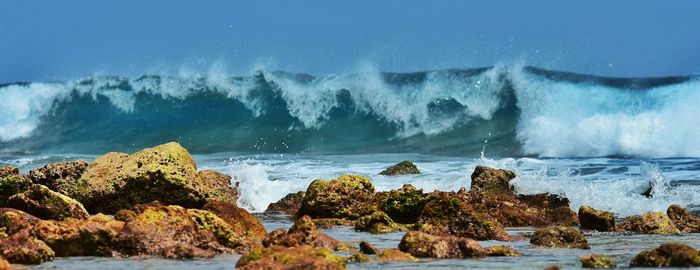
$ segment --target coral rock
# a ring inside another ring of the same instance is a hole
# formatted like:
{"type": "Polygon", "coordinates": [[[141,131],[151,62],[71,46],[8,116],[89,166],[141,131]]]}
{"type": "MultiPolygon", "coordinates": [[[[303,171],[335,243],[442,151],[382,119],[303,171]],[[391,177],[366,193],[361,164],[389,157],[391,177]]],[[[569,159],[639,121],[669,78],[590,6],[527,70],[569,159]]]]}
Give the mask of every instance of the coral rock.
{"type": "Polygon", "coordinates": [[[371,232],[369,233],[376,234],[389,233],[398,231],[402,230],[401,226],[396,223],[385,213],[381,211],[378,211],[368,215],[360,218],[355,221],[355,230],[358,231],[371,232]]]}
{"type": "Polygon", "coordinates": [[[604,232],[609,232],[615,230],[615,221],[613,213],[611,212],[597,210],[591,207],[587,206],[583,206],[579,208],[578,217],[581,227],[581,229],[588,230],[594,230],[604,232]]]}
{"type": "Polygon", "coordinates": [[[538,246],[553,248],[572,248],[589,249],[590,247],[585,237],[577,230],[571,227],[557,226],[553,227],[549,227],[538,229],[534,234],[530,241],[531,244],[538,246]]]}
{"type": "Polygon", "coordinates": [[[443,236],[436,236],[415,231],[406,232],[399,245],[399,249],[414,256],[419,257],[446,258],[464,258],[483,257],[487,255],[486,251],[481,247],[477,241],[465,237],[443,236]]]}
{"type": "Polygon", "coordinates": [[[309,186],[303,199],[302,204],[297,216],[308,215],[313,218],[335,218],[356,219],[374,212],[374,207],[367,207],[367,202],[372,202],[375,190],[371,182],[367,177],[358,175],[345,175],[333,180],[314,180],[309,186]]]}
{"type": "Polygon", "coordinates": [[[695,267],[700,266],[700,252],[692,247],[683,244],[673,243],[666,243],[652,250],[643,251],[634,257],[630,263],[630,267],[695,267]]]}
{"type": "Polygon", "coordinates": [[[600,254],[593,254],[586,256],[580,256],[580,260],[582,264],[582,268],[615,268],[616,264],[615,260],[607,256],[600,254]]]}
{"type": "Polygon", "coordinates": [[[265,248],[258,248],[251,252],[241,257],[236,264],[237,269],[303,269],[321,269],[328,270],[345,269],[345,263],[343,259],[333,254],[333,252],[327,249],[301,245],[303,246],[286,247],[276,246],[265,248]]]}
{"type": "Polygon", "coordinates": [[[75,186],[77,182],[88,167],[88,162],[81,160],[77,161],[52,163],[47,164],[40,168],[29,171],[29,177],[33,183],[46,186],[52,190],[60,193],[66,195],[72,194],[75,186]]]}
{"type": "Polygon", "coordinates": [[[393,176],[397,175],[414,174],[421,174],[421,173],[417,167],[412,161],[407,160],[391,166],[379,173],[380,175],[393,176]]]}
{"type": "Polygon", "coordinates": [[[19,169],[15,167],[4,166],[0,166],[0,207],[5,207],[7,202],[8,198],[16,194],[26,191],[31,185],[31,181],[27,176],[21,175],[19,169]]]}
{"type": "Polygon", "coordinates": [[[426,202],[426,197],[421,189],[417,189],[410,184],[406,184],[400,189],[387,192],[382,192],[377,194],[377,197],[381,197],[378,203],[380,210],[384,211],[390,217],[396,222],[404,224],[416,223],[421,214],[426,202]]]}
{"type": "Polygon", "coordinates": [[[9,198],[7,203],[9,207],[24,211],[37,217],[43,219],[47,219],[62,220],[66,218],[86,219],[89,215],[81,203],[65,195],[51,190],[47,187],[42,185],[32,185],[28,191],[14,195],[9,198]]]}
{"type": "Polygon", "coordinates": [[[477,166],[471,176],[471,190],[479,191],[485,194],[493,195],[494,194],[502,194],[515,195],[514,188],[509,182],[516,177],[514,172],[507,170],[490,168],[482,166],[477,166]]]}
{"type": "Polygon", "coordinates": [[[407,253],[400,251],[402,250],[396,249],[385,249],[378,254],[377,260],[381,262],[413,262],[418,261],[418,259],[407,253]]]}
{"type": "Polygon", "coordinates": [[[679,231],[669,217],[661,212],[652,212],[639,216],[633,216],[625,219],[617,225],[617,230],[633,232],[644,234],[678,234],[679,231]]]}

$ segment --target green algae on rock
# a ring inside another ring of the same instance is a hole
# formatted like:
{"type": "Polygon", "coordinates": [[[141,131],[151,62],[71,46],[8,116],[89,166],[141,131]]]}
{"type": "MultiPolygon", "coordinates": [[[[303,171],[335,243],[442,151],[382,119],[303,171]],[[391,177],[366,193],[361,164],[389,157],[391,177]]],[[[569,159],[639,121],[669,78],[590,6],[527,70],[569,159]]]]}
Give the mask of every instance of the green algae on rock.
{"type": "Polygon", "coordinates": [[[6,203],[10,207],[27,212],[39,218],[44,219],[62,220],[66,218],[87,219],[89,215],[81,203],[65,195],[51,190],[47,187],[42,185],[32,185],[27,191],[11,196],[6,203]]]}
{"type": "Polygon", "coordinates": [[[678,234],[680,232],[668,216],[660,212],[650,212],[643,215],[628,217],[618,224],[617,230],[626,231],[644,234],[678,234]]]}
{"type": "Polygon", "coordinates": [[[372,213],[376,207],[367,207],[373,200],[375,189],[369,178],[359,175],[344,175],[332,180],[324,180],[318,179],[313,181],[308,187],[297,216],[308,215],[313,218],[343,218],[353,220],[372,213]]]}
{"type": "Polygon", "coordinates": [[[406,160],[391,166],[379,173],[380,175],[393,176],[397,175],[414,174],[421,174],[420,170],[417,167],[412,161],[406,160]]]}
{"type": "Polygon", "coordinates": [[[30,230],[22,230],[7,237],[1,240],[0,241],[0,256],[12,263],[19,264],[39,264],[43,262],[49,261],[54,259],[55,255],[54,251],[42,241],[33,236],[30,230]]]}
{"type": "Polygon", "coordinates": [[[317,269],[332,270],[341,269],[345,269],[345,260],[328,249],[304,245],[289,247],[275,246],[264,248],[258,248],[249,253],[242,256],[236,264],[236,269],[317,269]]]}
{"type": "Polygon", "coordinates": [[[46,186],[52,190],[68,196],[73,193],[73,189],[80,178],[87,168],[89,164],[83,160],[78,161],[50,163],[39,168],[29,171],[29,177],[33,183],[46,186]]]}
{"type": "Polygon", "coordinates": [[[299,210],[301,206],[304,196],[305,192],[301,191],[295,193],[291,193],[287,195],[278,201],[269,205],[268,206],[265,211],[266,213],[273,212],[277,212],[292,215],[296,214],[299,210]]]}
{"type": "Polygon", "coordinates": [[[414,262],[419,261],[419,260],[410,254],[395,248],[391,248],[393,249],[387,249],[383,250],[379,253],[377,257],[377,261],[382,262],[414,262]]]}
{"type": "Polygon", "coordinates": [[[174,204],[189,208],[199,208],[209,201],[216,200],[235,203],[237,193],[225,181],[225,177],[210,177],[211,173],[197,173],[196,164],[188,152],[177,143],[172,142],[150,148],[144,149],[131,155],[124,153],[108,153],[98,158],[91,164],[87,168],[78,181],[71,196],[79,200],[92,212],[114,213],[119,210],[129,208],[136,204],[147,203],[157,200],[167,204],[174,204]]]}
{"type": "Polygon", "coordinates": [[[445,236],[437,236],[415,231],[410,231],[405,234],[399,245],[399,249],[416,257],[449,258],[466,258],[483,257],[487,255],[486,251],[481,247],[477,241],[465,237],[445,236]]]}
{"type": "Polygon", "coordinates": [[[308,245],[314,247],[320,247],[335,251],[346,250],[350,249],[348,245],[327,235],[324,232],[317,230],[313,220],[308,216],[302,216],[301,218],[297,219],[292,227],[287,232],[282,229],[278,229],[270,233],[263,243],[265,247],[278,246],[295,247],[293,246],[308,245]]]}
{"type": "Polygon", "coordinates": [[[379,198],[378,207],[396,222],[404,224],[416,223],[421,214],[426,202],[426,196],[421,189],[417,189],[409,184],[404,184],[401,189],[377,193],[377,197],[379,198]]]}
{"type": "Polygon", "coordinates": [[[5,207],[8,199],[12,196],[19,193],[26,191],[31,185],[31,181],[27,176],[21,175],[19,169],[15,167],[4,166],[0,166],[0,207],[5,207]]]}
{"type": "Polygon", "coordinates": [[[377,234],[388,233],[399,231],[404,229],[400,225],[396,223],[385,213],[381,211],[377,211],[369,215],[364,216],[356,220],[354,228],[356,231],[360,231],[369,232],[373,234],[377,234]]]}
{"type": "Polygon", "coordinates": [[[630,263],[630,267],[695,267],[700,266],[700,252],[693,248],[684,244],[676,243],[665,243],[654,249],[642,251],[638,255],[634,257],[630,263]]]}
{"type": "Polygon", "coordinates": [[[487,256],[494,257],[519,257],[523,255],[523,254],[518,251],[514,248],[510,246],[502,245],[497,245],[493,246],[490,246],[485,248],[485,250],[487,254],[487,256]]]}
{"type": "Polygon", "coordinates": [[[589,206],[580,206],[578,213],[578,218],[582,229],[587,230],[594,230],[602,232],[610,232],[615,230],[615,221],[613,213],[611,212],[597,210],[589,206]]]}
{"type": "MultiPolygon", "coordinates": [[[[217,201],[212,201],[204,205],[201,209],[211,212],[225,221],[236,236],[240,245],[246,249],[253,248],[261,245],[267,234],[264,226],[256,217],[244,209],[230,203],[217,201]]],[[[240,250],[240,248],[235,249],[240,250]]]]}
{"type": "Polygon", "coordinates": [[[43,241],[55,251],[57,257],[76,256],[92,256],[109,257],[119,253],[119,251],[114,249],[114,240],[123,227],[124,223],[113,218],[102,214],[98,214],[88,218],[87,220],[79,220],[70,218],[63,221],[42,220],[37,223],[35,229],[37,238],[43,241]]]}
{"type": "Polygon", "coordinates": [[[556,226],[541,228],[536,230],[530,241],[532,245],[551,248],[569,248],[590,249],[587,239],[578,231],[574,227],[556,226]]]}
{"type": "Polygon", "coordinates": [[[615,260],[607,256],[600,254],[590,254],[592,255],[583,256],[579,257],[582,264],[581,268],[615,268],[617,264],[616,264],[615,260]]]}
{"type": "Polygon", "coordinates": [[[515,189],[509,182],[516,177],[515,173],[508,170],[491,168],[482,166],[476,166],[471,176],[471,190],[475,190],[488,195],[501,194],[515,195],[515,189]]]}

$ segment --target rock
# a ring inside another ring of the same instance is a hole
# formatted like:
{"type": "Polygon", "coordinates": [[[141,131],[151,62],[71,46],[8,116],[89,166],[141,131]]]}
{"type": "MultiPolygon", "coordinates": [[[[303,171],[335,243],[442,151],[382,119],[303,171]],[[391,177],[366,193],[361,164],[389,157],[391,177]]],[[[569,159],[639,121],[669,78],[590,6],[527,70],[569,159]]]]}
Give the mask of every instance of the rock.
{"type": "Polygon", "coordinates": [[[263,241],[263,246],[267,247],[276,246],[281,246],[290,247],[306,245],[314,247],[318,247],[336,251],[348,249],[348,246],[344,243],[335,239],[316,229],[316,227],[312,219],[308,216],[302,216],[301,218],[297,219],[292,227],[286,232],[282,229],[275,230],[268,235],[268,238],[263,241]]]}
{"type": "Polygon", "coordinates": [[[633,232],[644,234],[678,234],[679,231],[669,217],[661,212],[652,212],[639,216],[633,216],[625,219],[617,225],[617,230],[633,232]]]}
{"type": "Polygon", "coordinates": [[[330,250],[323,248],[318,248],[305,245],[300,246],[288,247],[277,246],[256,249],[252,252],[241,257],[236,264],[236,269],[293,269],[322,269],[326,270],[345,269],[345,264],[343,259],[333,254],[330,250]]]}
{"type": "Polygon", "coordinates": [[[236,206],[236,205],[224,202],[214,201],[206,204],[202,209],[211,212],[227,222],[230,228],[238,238],[239,243],[244,247],[249,248],[253,248],[261,245],[263,240],[267,237],[267,232],[261,222],[253,215],[248,212],[244,209],[236,206]]]}
{"type": "Polygon", "coordinates": [[[393,176],[397,175],[414,174],[421,174],[421,173],[417,167],[412,161],[407,160],[391,166],[379,173],[380,175],[393,176]]]}
{"type": "Polygon", "coordinates": [[[404,224],[409,224],[417,222],[421,214],[426,202],[425,196],[421,189],[417,189],[410,184],[406,184],[400,189],[381,193],[381,199],[378,203],[379,208],[395,221],[404,224]]]}
{"type": "Polygon", "coordinates": [[[399,245],[399,249],[416,257],[449,258],[466,258],[483,257],[487,255],[486,251],[481,247],[477,241],[465,237],[445,236],[437,236],[415,231],[410,231],[405,234],[399,245]]]}
{"type": "Polygon", "coordinates": [[[476,211],[485,215],[491,216],[504,226],[509,227],[536,226],[536,227],[556,225],[578,225],[578,219],[576,213],[572,211],[568,206],[568,200],[557,195],[545,194],[524,195],[514,196],[506,194],[487,195],[477,191],[466,192],[461,190],[456,194],[468,203],[476,211]]]}
{"type": "Polygon", "coordinates": [[[121,221],[126,222],[133,220],[138,214],[135,212],[131,210],[125,209],[124,209],[117,211],[114,215],[114,219],[117,220],[121,221]]]}
{"type": "Polygon", "coordinates": [[[534,211],[543,217],[547,224],[545,225],[555,225],[570,226],[579,225],[578,215],[570,209],[570,201],[566,198],[555,194],[541,193],[543,194],[521,195],[517,195],[517,200],[526,204],[527,206],[526,211],[534,211]]]}
{"type": "Polygon", "coordinates": [[[101,212],[110,214],[122,209],[128,209],[137,204],[149,203],[156,200],[168,204],[174,204],[189,208],[201,208],[206,202],[214,200],[235,203],[236,197],[236,191],[226,181],[226,177],[210,172],[197,173],[196,164],[188,152],[177,143],[169,143],[142,150],[131,155],[124,153],[108,153],[98,158],[91,164],[87,168],[77,183],[73,192],[70,196],[82,202],[90,212],[101,212]]]}
{"type": "Polygon", "coordinates": [[[397,224],[385,213],[381,211],[377,211],[370,215],[364,216],[356,220],[354,228],[357,231],[369,232],[373,234],[378,234],[389,233],[398,231],[402,230],[401,226],[397,224]]]}
{"type": "Polygon", "coordinates": [[[41,220],[31,215],[19,210],[8,208],[2,208],[0,211],[0,228],[4,229],[4,232],[9,235],[17,233],[23,230],[32,230],[35,224],[37,224],[41,220]]]}
{"type": "Polygon", "coordinates": [[[112,256],[119,252],[113,249],[114,240],[124,226],[124,222],[119,221],[109,216],[99,214],[90,217],[86,220],[68,219],[64,221],[39,221],[36,225],[35,229],[37,238],[45,242],[53,250],[58,257],[75,256],[112,256]]]}
{"type": "Polygon", "coordinates": [[[180,258],[209,257],[217,253],[229,252],[229,250],[218,242],[216,237],[210,230],[202,230],[190,215],[186,209],[175,205],[166,206],[156,202],[146,205],[140,205],[136,207],[137,216],[126,223],[115,239],[116,246],[123,254],[131,256],[136,255],[149,255],[162,256],[168,258],[180,258]]]}
{"type": "Polygon", "coordinates": [[[32,185],[27,191],[11,196],[6,203],[10,207],[27,212],[39,218],[44,219],[62,220],[66,218],[86,219],[89,215],[81,203],[65,195],[51,190],[47,187],[42,185],[32,185]]]}
{"type": "Polygon", "coordinates": [[[516,177],[514,172],[507,170],[490,168],[482,166],[477,166],[471,176],[471,190],[475,190],[489,195],[500,194],[515,195],[514,187],[509,182],[516,177]]]}
{"type": "Polygon", "coordinates": [[[496,245],[494,246],[490,246],[485,249],[487,254],[487,256],[500,257],[518,257],[522,256],[522,253],[521,253],[514,248],[510,246],[500,245],[496,245]]]}
{"type": "Polygon", "coordinates": [[[610,232],[615,230],[615,221],[613,213],[611,212],[597,210],[591,207],[587,206],[583,206],[579,208],[578,214],[578,218],[582,229],[587,230],[594,230],[604,232],[610,232]]]}
{"type": "Polygon", "coordinates": [[[42,241],[37,239],[32,235],[30,234],[30,230],[26,229],[8,236],[0,241],[0,257],[5,259],[10,262],[16,264],[40,264],[40,263],[52,260],[55,256],[54,251],[42,241]]]}
{"type": "Polygon", "coordinates": [[[11,264],[3,258],[0,257],[0,270],[11,270],[12,268],[11,264]]]}
{"type": "Polygon", "coordinates": [[[301,191],[296,193],[291,193],[287,195],[278,201],[269,205],[265,211],[266,212],[276,212],[285,213],[291,215],[296,214],[299,210],[301,206],[304,196],[305,192],[301,191]]]}
{"type": "Polygon", "coordinates": [[[630,267],[695,267],[700,266],[700,252],[693,248],[684,244],[674,243],[666,243],[654,249],[643,251],[634,257],[630,263],[630,267]]]}
{"type": "Polygon", "coordinates": [[[65,195],[73,194],[73,189],[80,178],[88,166],[87,162],[83,160],[78,161],[51,163],[47,164],[40,168],[29,171],[29,177],[33,183],[46,186],[50,189],[65,195]]]}
{"type": "Polygon", "coordinates": [[[678,205],[673,204],[667,210],[667,214],[672,221],[675,227],[683,233],[700,233],[700,219],[694,215],[688,210],[678,205]]]}
{"type": "Polygon", "coordinates": [[[373,201],[374,187],[371,182],[367,177],[358,175],[345,175],[333,180],[314,180],[309,186],[303,199],[302,204],[297,216],[308,215],[313,218],[343,218],[353,220],[372,213],[375,207],[368,207],[368,203],[373,201]]]}
{"type": "Polygon", "coordinates": [[[383,250],[378,254],[377,259],[380,262],[414,262],[418,261],[418,259],[407,253],[405,253],[398,249],[386,249],[384,250],[383,250]]]}
{"type": "Polygon", "coordinates": [[[429,234],[440,235],[449,235],[461,237],[467,237],[478,240],[491,240],[510,241],[511,237],[506,233],[502,225],[496,220],[490,216],[476,211],[457,194],[453,192],[433,192],[428,198],[425,206],[418,223],[419,230],[429,234]]]}
{"type": "Polygon", "coordinates": [[[615,260],[607,256],[600,254],[593,254],[586,256],[580,256],[580,260],[582,264],[582,268],[615,268],[616,264],[615,260]]]}
{"type": "Polygon", "coordinates": [[[212,233],[216,238],[218,242],[224,246],[232,249],[238,253],[241,253],[261,245],[261,241],[257,241],[246,238],[245,233],[248,231],[234,231],[229,225],[229,224],[217,215],[205,210],[193,209],[188,209],[187,212],[194,221],[197,231],[207,231],[212,233]]]}
{"type": "Polygon", "coordinates": [[[551,265],[546,267],[542,270],[560,270],[560,267],[556,265],[551,265]]]}
{"type": "Polygon", "coordinates": [[[366,241],[361,241],[359,245],[360,249],[360,253],[361,252],[364,254],[370,255],[374,255],[379,253],[379,249],[375,248],[373,245],[366,241]]]}
{"type": "Polygon", "coordinates": [[[345,261],[348,262],[370,262],[370,258],[366,255],[362,253],[354,253],[354,254],[347,258],[346,259],[345,261]]]}
{"type": "Polygon", "coordinates": [[[585,237],[578,231],[571,227],[555,226],[553,227],[540,228],[536,231],[530,241],[532,245],[553,248],[568,248],[591,249],[585,237]]]}
{"type": "Polygon", "coordinates": [[[5,207],[8,199],[12,196],[19,193],[23,192],[28,189],[31,185],[31,181],[28,177],[21,175],[19,169],[15,167],[4,166],[0,166],[0,207],[5,207]]]}

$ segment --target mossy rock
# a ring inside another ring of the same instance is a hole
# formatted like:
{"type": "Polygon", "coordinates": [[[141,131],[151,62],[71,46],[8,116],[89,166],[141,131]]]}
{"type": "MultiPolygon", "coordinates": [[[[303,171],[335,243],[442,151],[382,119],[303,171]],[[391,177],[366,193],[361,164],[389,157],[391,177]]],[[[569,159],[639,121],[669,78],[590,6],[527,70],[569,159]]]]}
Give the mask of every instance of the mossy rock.
{"type": "Polygon", "coordinates": [[[487,256],[498,257],[519,257],[524,255],[518,251],[514,248],[510,246],[502,245],[496,245],[494,246],[490,246],[485,248],[487,255],[487,256]]]}
{"type": "Polygon", "coordinates": [[[574,227],[558,226],[554,226],[552,227],[547,227],[536,230],[530,241],[530,243],[536,246],[551,248],[567,248],[590,249],[590,245],[588,243],[586,238],[578,231],[574,227]]]}
{"type": "Polygon", "coordinates": [[[260,246],[263,239],[265,239],[267,235],[267,231],[261,222],[253,215],[244,209],[230,203],[215,201],[208,203],[202,207],[202,209],[212,213],[219,217],[228,224],[229,228],[235,235],[236,251],[245,251],[260,246]]]}
{"type": "Polygon", "coordinates": [[[482,166],[476,166],[471,176],[471,190],[481,192],[490,195],[502,194],[515,196],[515,189],[510,183],[517,175],[513,172],[508,170],[491,168],[482,166]]]}
{"type": "Polygon", "coordinates": [[[609,232],[615,230],[615,221],[613,213],[611,212],[597,210],[589,206],[580,206],[578,214],[578,218],[582,229],[587,230],[594,230],[604,232],[609,232]]]}
{"type": "Polygon", "coordinates": [[[678,243],[666,243],[654,249],[642,251],[631,260],[630,267],[695,267],[700,266],[700,252],[697,250],[687,245],[678,243]]]}
{"type": "Polygon", "coordinates": [[[412,161],[406,160],[391,166],[379,173],[380,175],[393,176],[397,175],[414,174],[421,174],[420,170],[417,167],[412,161]]]}
{"type": "Polygon", "coordinates": [[[313,218],[343,218],[353,220],[372,213],[376,207],[367,207],[373,200],[375,189],[369,178],[359,175],[345,175],[333,180],[324,180],[318,179],[313,181],[308,187],[297,216],[308,215],[313,218]]]}
{"type": "Polygon", "coordinates": [[[373,234],[378,234],[389,233],[403,230],[401,226],[393,221],[387,214],[381,211],[377,211],[369,215],[364,216],[356,220],[354,228],[357,231],[369,232],[373,234]]]}
{"type": "Polygon", "coordinates": [[[80,178],[87,168],[89,164],[83,160],[78,161],[60,162],[47,164],[39,168],[29,171],[29,177],[33,183],[46,186],[52,190],[68,196],[73,193],[73,189],[80,178]]]}
{"type": "Polygon", "coordinates": [[[82,202],[90,212],[114,213],[119,210],[130,208],[137,204],[149,203],[156,200],[168,204],[174,204],[189,208],[199,208],[209,201],[215,200],[235,203],[236,197],[235,190],[229,186],[224,177],[207,172],[197,173],[196,164],[188,152],[177,143],[172,142],[151,148],[144,149],[131,155],[124,153],[108,153],[96,159],[86,170],[78,181],[72,196],[82,202]]]}
{"type": "Polygon", "coordinates": [[[472,239],[464,237],[458,237],[445,235],[439,236],[424,233],[416,231],[408,231],[403,237],[399,245],[399,249],[416,257],[445,258],[459,259],[462,258],[475,258],[487,256],[486,250],[482,248],[478,242],[472,239]]]}
{"type": "Polygon", "coordinates": [[[600,254],[593,254],[586,256],[580,256],[580,260],[582,264],[582,268],[615,268],[617,265],[614,259],[604,255],[600,254]]]}
{"type": "Polygon", "coordinates": [[[0,257],[5,259],[14,264],[39,264],[44,262],[53,260],[55,256],[54,251],[42,241],[35,238],[29,230],[23,230],[13,234],[4,239],[0,240],[0,257]]]}
{"type": "Polygon", "coordinates": [[[81,203],[65,195],[51,190],[47,187],[42,185],[32,185],[29,190],[19,194],[14,195],[8,199],[7,206],[24,211],[37,217],[43,219],[62,220],[67,218],[86,219],[90,216],[81,203]]]}
{"type": "Polygon", "coordinates": [[[511,238],[500,223],[488,214],[475,211],[470,204],[466,203],[464,199],[460,197],[458,193],[448,192],[435,192],[429,195],[425,206],[417,224],[418,230],[428,233],[438,235],[451,235],[461,237],[467,237],[478,240],[491,240],[510,241],[511,238]]]}
{"type": "Polygon", "coordinates": [[[303,245],[301,246],[288,247],[276,246],[265,248],[259,248],[241,257],[236,264],[236,269],[324,269],[328,270],[339,269],[345,269],[345,260],[326,248],[319,248],[303,245]]]}
{"type": "Polygon", "coordinates": [[[102,256],[111,257],[117,251],[113,250],[114,240],[124,226],[124,222],[116,220],[112,217],[101,214],[98,214],[90,217],[86,220],[68,219],[64,221],[41,221],[36,224],[36,232],[37,238],[43,241],[55,251],[56,255],[60,257],[75,256],[102,256]]]}
{"type": "Polygon", "coordinates": [[[633,216],[625,219],[617,225],[617,230],[646,234],[678,234],[680,232],[668,216],[661,212],[650,212],[640,216],[633,216]]]}
{"type": "Polygon", "coordinates": [[[21,175],[19,169],[15,167],[5,166],[0,166],[0,207],[6,207],[6,203],[9,198],[14,195],[26,191],[31,185],[31,181],[27,176],[21,175]]]}
{"type": "Polygon", "coordinates": [[[692,213],[687,209],[675,204],[670,206],[667,210],[667,214],[674,224],[677,229],[684,233],[700,233],[700,219],[692,213]]]}
{"type": "Polygon", "coordinates": [[[401,251],[401,250],[394,248],[390,249],[387,249],[383,250],[379,253],[377,257],[377,261],[382,262],[415,262],[419,261],[419,260],[410,254],[401,251]]]}
{"type": "Polygon", "coordinates": [[[251,244],[247,240],[244,235],[234,232],[227,222],[209,211],[196,209],[188,209],[187,211],[191,218],[194,220],[197,230],[211,232],[217,239],[219,243],[240,253],[249,249],[251,244]]]}
{"type": "Polygon", "coordinates": [[[378,204],[379,208],[397,222],[404,224],[409,224],[417,222],[421,214],[426,202],[426,196],[421,189],[417,189],[410,184],[406,184],[400,189],[382,193],[381,199],[378,204]]]}
{"type": "Polygon", "coordinates": [[[270,212],[283,213],[287,214],[292,215],[296,214],[299,210],[301,206],[305,193],[306,192],[300,191],[301,192],[291,193],[287,195],[278,201],[269,205],[268,206],[265,211],[266,213],[270,212]]]}

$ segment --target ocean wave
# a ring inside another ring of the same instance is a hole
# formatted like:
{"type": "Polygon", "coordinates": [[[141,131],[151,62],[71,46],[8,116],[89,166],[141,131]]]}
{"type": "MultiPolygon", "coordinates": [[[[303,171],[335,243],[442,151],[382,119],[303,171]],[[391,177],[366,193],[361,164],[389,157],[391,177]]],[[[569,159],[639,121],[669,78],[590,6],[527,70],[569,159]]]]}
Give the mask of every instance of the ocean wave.
{"type": "Polygon", "coordinates": [[[129,151],[171,140],[178,141],[196,153],[233,151],[250,152],[329,152],[333,153],[402,152],[476,156],[487,143],[489,154],[499,156],[584,157],[609,156],[660,157],[700,156],[700,126],[696,125],[700,100],[699,83],[696,77],[684,76],[661,78],[610,78],[545,70],[540,68],[506,64],[483,68],[442,70],[408,73],[382,72],[371,66],[365,66],[348,73],[317,76],[277,71],[259,70],[247,76],[230,76],[224,70],[214,67],[208,73],[176,76],[145,75],[137,78],[113,76],[94,76],[72,81],[56,82],[9,83],[0,86],[0,152],[41,151],[95,153],[114,150],[129,151]]]}

